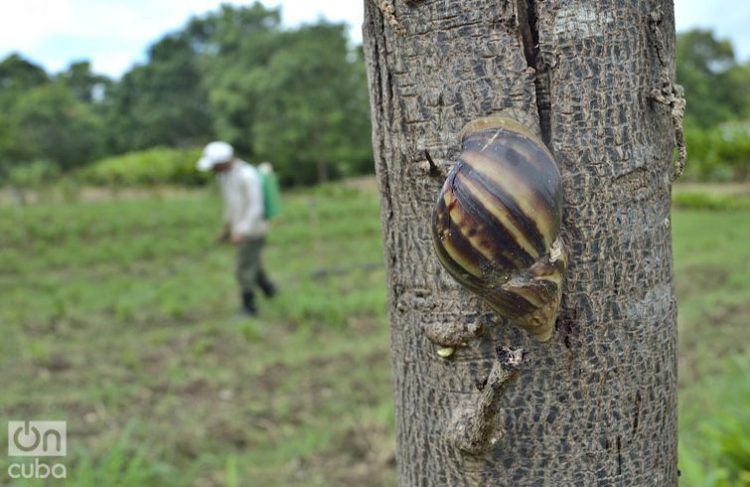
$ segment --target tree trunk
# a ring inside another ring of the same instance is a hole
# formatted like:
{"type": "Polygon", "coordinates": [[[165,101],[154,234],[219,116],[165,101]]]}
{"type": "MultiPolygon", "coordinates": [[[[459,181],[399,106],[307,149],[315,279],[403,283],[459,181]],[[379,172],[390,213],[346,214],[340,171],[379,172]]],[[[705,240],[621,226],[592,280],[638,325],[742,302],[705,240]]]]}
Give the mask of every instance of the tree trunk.
{"type": "Polygon", "coordinates": [[[388,272],[400,484],[405,486],[468,485],[676,485],[676,310],[673,285],[670,220],[673,113],[655,93],[671,92],[674,67],[674,25],[672,1],[635,2],[555,0],[366,0],[364,32],[373,121],[373,135],[388,272]],[[553,338],[544,344],[498,317],[487,305],[459,286],[440,266],[432,250],[430,226],[432,209],[442,182],[429,174],[439,172],[426,161],[426,149],[443,174],[452,166],[460,149],[459,132],[468,121],[509,107],[534,113],[563,176],[564,204],[561,235],[570,252],[563,301],[553,338]],[[498,413],[492,425],[499,439],[482,452],[468,453],[450,441],[450,424],[458,408],[479,400],[496,358],[496,345],[525,350],[523,364],[497,400],[498,413]],[[435,326],[454,327],[467,337],[448,359],[437,355],[438,346],[427,337],[435,326]]]}

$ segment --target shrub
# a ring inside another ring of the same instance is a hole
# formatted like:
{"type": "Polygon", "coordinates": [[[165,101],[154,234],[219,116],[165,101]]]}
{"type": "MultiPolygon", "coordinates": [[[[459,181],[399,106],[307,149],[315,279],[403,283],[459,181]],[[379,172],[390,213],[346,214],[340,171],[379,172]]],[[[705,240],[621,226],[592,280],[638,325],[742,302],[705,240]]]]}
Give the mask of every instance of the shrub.
{"type": "Polygon", "coordinates": [[[208,174],[199,172],[195,168],[195,164],[201,154],[201,149],[175,149],[159,147],[146,150],[133,152],[103,159],[80,171],[78,175],[84,183],[98,185],[121,186],[143,186],[167,184],[194,185],[204,184],[209,178],[208,174]]]}
{"type": "Polygon", "coordinates": [[[718,156],[732,171],[734,181],[743,181],[747,180],[750,173],[750,126],[743,124],[727,124],[721,128],[721,136],[718,148],[718,156]]]}
{"type": "Polygon", "coordinates": [[[0,181],[0,185],[6,185],[13,189],[13,193],[19,205],[26,205],[28,202],[28,190],[33,190],[38,189],[43,185],[50,182],[59,176],[60,171],[58,167],[52,163],[46,160],[37,160],[27,163],[18,164],[10,167],[7,171],[6,178],[0,181]]]}
{"type": "Polygon", "coordinates": [[[17,188],[35,188],[56,178],[60,172],[57,166],[46,160],[38,160],[28,163],[20,164],[12,166],[8,171],[7,178],[7,184],[17,188]]]}
{"type": "Polygon", "coordinates": [[[750,128],[745,124],[733,123],[705,130],[694,127],[687,127],[685,132],[688,151],[688,163],[686,169],[686,175],[689,179],[704,181],[746,181],[750,175],[750,128]]]}

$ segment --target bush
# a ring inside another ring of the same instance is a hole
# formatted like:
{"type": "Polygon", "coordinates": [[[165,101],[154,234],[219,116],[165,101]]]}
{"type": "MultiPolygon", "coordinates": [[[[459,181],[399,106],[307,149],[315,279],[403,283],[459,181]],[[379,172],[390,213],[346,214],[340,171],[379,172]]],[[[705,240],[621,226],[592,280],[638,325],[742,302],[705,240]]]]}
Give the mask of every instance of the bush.
{"type": "Polygon", "coordinates": [[[7,171],[6,178],[0,181],[0,185],[6,185],[13,189],[13,192],[19,205],[26,205],[28,202],[28,191],[38,189],[45,184],[50,182],[59,176],[60,172],[59,167],[46,160],[37,160],[27,163],[18,164],[10,167],[7,171]]]}
{"type": "Polygon", "coordinates": [[[686,169],[686,175],[689,179],[704,181],[746,181],[750,175],[750,127],[744,124],[725,124],[719,127],[704,130],[694,127],[687,127],[685,132],[688,151],[688,163],[686,169]]]}
{"type": "Polygon", "coordinates": [[[83,182],[95,185],[122,186],[144,186],[167,184],[192,185],[200,185],[206,183],[210,178],[209,174],[200,172],[195,169],[195,165],[201,154],[201,149],[190,149],[186,150],[159,147],[151,149],[128,153],[103,159],[79,171],[78,175],[83,182]]]}
{"type": "Polygon", "coordinates": [[[46,160],[37,160],[29,163],[14,165],[8,170],[7,179],[7,184],[16,188],[35,188],[51,181],[57,177],[60,172],[57,166],[46,160]]]}
{"type": "Polygon", "coordinates": [[[747,180],[750,173],[750,126],[743,124],[727,124],[721,128],[721,137],[718,149],[718,158],[730,167],[735,181],[743,181],[747,180]]]}

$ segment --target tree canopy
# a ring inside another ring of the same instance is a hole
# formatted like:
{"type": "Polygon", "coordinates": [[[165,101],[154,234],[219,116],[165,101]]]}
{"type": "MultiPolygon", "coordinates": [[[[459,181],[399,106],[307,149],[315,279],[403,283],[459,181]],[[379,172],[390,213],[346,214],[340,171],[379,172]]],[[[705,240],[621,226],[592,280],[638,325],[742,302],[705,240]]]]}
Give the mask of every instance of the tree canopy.
{"type": "MultiPolygon", "coordinates": [[[[322,21],[288,30],[281,27],[281,12],[256,3],[249,6],[224,6],[208,14],[193,18],[180,29],[165,35],[150,46],[146,62],[131,68],[118,81],[94,72],[88,60],[75,61],[62,72],[53,74],[18,54],[11,54],[0,63],[0,170],[42,160],[62,170],[71,170],[109,156],[159,147],[195,148],[217,138],[233,143],[239,155],[254,163],[266,159],[274,164],[284,185],[303,184],[372,171],[369,106],[361,47],[348,44],[345,24],[322,21]]],[[[686,121],[692,140],[726,120],[745,120],[750,109],[750,64],[738,62],[731,44],[706,30],[695,30],[679,34],[676,52],[678,81],[685,87],[688,102],[686,121]]]]}
{"type": "Polygon", "coordinates": [[[676,65],[678,82],[685,88],[687,103],[687,123],[705,129],[730,119],[742,119],[748,117],[750,106],[750,64],[737,62],[734,50],[729,40],[716,39],[712,31],[697,29],[678,34],[676,50],[676,65]]]}
{"type": "Polygon", "coordinates": [[[0,62],[0,107],[5,115],[0,121],[0,165],[14,166],[44,159],[66,171],[105,156],[162,146],[181,148],[199,147],[215,138],[232,142],[240,156],[252,161],[268,160],[274,164],[286,184],[307,184],[318,180],[372,170],[367,89],[360,48],[348,44],[345,25],[322,21],[292,29],[282,29],[280,9],[269,9],[257,3],[241,7],[225,5],[209,14],[191,19],[184,27],[157,40],[149,49],[146,62],[129,70],[117,81],[92,72],[89,61],[77,61],[60,73],[53,75],[16,53],[0,62]]]}

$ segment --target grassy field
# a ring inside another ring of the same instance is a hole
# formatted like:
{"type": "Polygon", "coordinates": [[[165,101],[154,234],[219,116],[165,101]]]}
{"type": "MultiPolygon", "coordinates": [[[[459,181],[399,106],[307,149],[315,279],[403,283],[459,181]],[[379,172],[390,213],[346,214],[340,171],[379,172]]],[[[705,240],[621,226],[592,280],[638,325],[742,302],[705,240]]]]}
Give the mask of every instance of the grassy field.
{"type": "MultiPolygon", "coordinates": [[[[219,196],[209,191],[108,201],[0,207],[0,412],[0,437],[5,438],[6,419],[66,419],[68,423],[68,485],[197,485],[278,485],[389,485],[394,483],[394,455],[385,286],[376,193],[366,187],[338,185],[287,195],[285,216],[271,236],[266,265],[283,292],[274,301],[261,301],[262,318],[249,321],[238,318],[231,248],[213,245],[220,212],[219,196]]],[[[680,301],[680,420],[682,485],[742,485],[738,471],[750,467],[750,392],[747,347],[750,325],[750,210],[724,211],[676,210],[673,221],[678,296],[680,301]]],[[[5,482],[8,456],[0,456],[0,474],[5,482]]]]}

